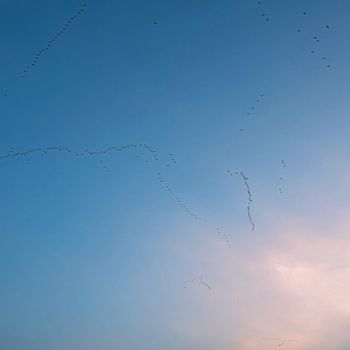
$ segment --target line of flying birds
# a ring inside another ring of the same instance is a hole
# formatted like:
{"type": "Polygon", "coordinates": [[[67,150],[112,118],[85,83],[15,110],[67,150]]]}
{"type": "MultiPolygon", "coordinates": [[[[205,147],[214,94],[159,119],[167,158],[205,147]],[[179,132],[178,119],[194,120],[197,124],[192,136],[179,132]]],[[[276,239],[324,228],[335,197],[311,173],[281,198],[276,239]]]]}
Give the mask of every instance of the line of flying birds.
{"type": "Polygon", "coordinates": [[[206,282],[205,282],[203,278],[205,277],[202,275],[197,277],[196,277],[189,280],[184,281],[184,288],[187,288],[187,284],[193,283],[197,281],[202,285],[208,289],[209,290],[211,290],[212,289],[210,285],[206,282]]]}
{"type": "Polygon", "coordinates": [[[229,170],[227,170],[228,175],[232,176],[233,177],[235,175],[239,175],[242,177],[244,184],[246,188],[247,196],[247,214],[249,223],[251,226],[251,230],[254,231],[255,229],[255,224],[252,217],[251,210],[251,206],[253,202],[253,200],[249,183],[248,182],[249,179],[248,178],[242,171],[239,173],[237,172],[233,173],[229,170]]]}
{"type": "Polygon", "coordinates": [[[86,9],[87,7],[87,3],[83,3],[81,7],[67,20],[59,30],[48,40],[47,44],[36,52],[31,63],[26,66],[22,73],[21,78],[25,78],[26,74],[37,65],[37,64],[43,55],[46,54],[55,43],[69,28],[83,13],[86,9]]]}

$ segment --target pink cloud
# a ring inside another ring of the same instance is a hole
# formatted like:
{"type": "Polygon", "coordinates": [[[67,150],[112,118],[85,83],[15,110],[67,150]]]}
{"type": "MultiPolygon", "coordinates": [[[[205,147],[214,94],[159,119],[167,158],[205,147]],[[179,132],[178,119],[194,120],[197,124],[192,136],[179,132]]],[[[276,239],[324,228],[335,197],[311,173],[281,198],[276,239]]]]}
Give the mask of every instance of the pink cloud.
{"type": "Polygon", "coordinates": [[[196,304],[195,309],[201,313],[201,318],[192,317],[188,323],[184,322],[180,327],[181,333],[198,340],[204,338],[207,344],[215,343],[225,350],[269,350],[275,348],[300,350],[305,349],[345,349],[350,340],[348,333],[350,326],[350,250],[349,224],[339,225],[328,232],[318,232],[309,227],[304,226],[298,221],[291,221],[286,232],[279,228],[271,234],[265,245],[253,248],[239,247],[230,250],[220,246],[220,242],[208,240],[208,245],[200,248],[202,258],[200,267],[207,272],[207,277],[213,287],[210,294],[203,290],[195,290],[191,302],[196,304]]]}

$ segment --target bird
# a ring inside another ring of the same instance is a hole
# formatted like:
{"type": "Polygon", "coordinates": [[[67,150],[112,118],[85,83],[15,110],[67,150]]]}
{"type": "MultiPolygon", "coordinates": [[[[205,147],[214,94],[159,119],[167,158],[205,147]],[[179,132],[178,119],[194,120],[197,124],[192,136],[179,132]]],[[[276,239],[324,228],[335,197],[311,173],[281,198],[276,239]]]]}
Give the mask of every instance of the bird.
{"type": "Polygon", "coordinates": [[[202,280],[202,277],[200,277],[200,283],[204,285],[210,290],[211,290],[211,288],[209,284],[202,280]]]}

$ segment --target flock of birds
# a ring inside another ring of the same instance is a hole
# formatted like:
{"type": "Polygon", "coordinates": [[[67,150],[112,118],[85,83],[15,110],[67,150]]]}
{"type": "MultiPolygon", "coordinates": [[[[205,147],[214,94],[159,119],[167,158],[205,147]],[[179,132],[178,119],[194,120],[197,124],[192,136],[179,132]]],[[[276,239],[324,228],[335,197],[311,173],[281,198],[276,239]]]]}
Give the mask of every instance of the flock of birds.
{"type": "Polygon", "coordinates": [[[166,183],[163,177],[159,171],[157,174],[157,177],[159,182],[173,198],[180,207],[191,217],[195,220],[197,221],[201,221],[201,218],[190,209],[189,208],[179,196],[177,195],[172,187],[166,183]]]}
{"type": "Polygon", "coordinates": [[[37,51],[31,63],[25,67],[25,68],[22,73],[21,78],[25,78],[26,74],[35,67],[43,55],[46,54],[55,43],[69,28],[83,13],[86,9],[87,7],[87,3],[83,3],[79,9],[65,22],[58,32],[57,32],[50,38],[45,46],[37,51]]]}
{"type": "MultiPolygon", "coordinates": [[[[265,12],[262,12],[261,11],[260,16],[265,19],[265,21],[269,22],[270,21],[270,17],[266,12],[267,11],[263,10],[265,12]]],[[[261,1],[257,1],[258,6],[259,5],[263,5],[263,2],[261,1]]]]}
{"type": "MultiPolygon", "coordinates": [[[[160,157],[158,152],[148,145],[144,143],[134,143],[120,146],[114,146],[100,150],[94,150],[86,149],[77,152],[65,146],[58,146],[40,147],[18,152],[12,146],[9,151],[0,157],[0,161],[11,160],[21,158],[31,162],[31,157],[36,154],[46,155],[56,152],[60,152],[70,154],[76,157],[99,157],[98,162],[106,174],[111,174],[110,169],[102,157],[112,152],[122,152],[132,150],[142,150],[147,152],[151,156],[142,160],[146,163],[159,163],[160,157]]],[[[83,3],[79,9],[75,12],[49,40],[45,46],[36,52],[31,62],[25,68],[22,73],[21,78],[25,78],[28,73],[38,64],[43,55],[47,53],[57,40],[61,38],[73,23],[75,23],[88,7],[87,3],[83,3]]],[[[168,184],[161,172],[157,170],[156,177],[161,186],[171,197],[176,203],[180,207],[195,221],[202,221],[201,217],[193,211],[185,201],[181,199],[176,190],[168,184]]],[[[230,176],[238,175],[242,180],[245,188],[247,200],[246,206],[248,222],[252,232],[256,227],[252,211],[253,198],[249,179],[243,171],[232,172],[228,169],[226,173],[230,176]]],[[[184,281],[184,289],[193,284],[197,283],[210,291],[213,288],[204,280],[204,276],[200,275],[191,279],[184,281]]],[[[255,103],[251,105],[246,113],[249,116],[254,116],[258,107],[264,100],[265,94],[261,93],[255,99],[255,103]]],[[[320,32],[315,35],[308,35],[312,40],[314,47],[309,51],[314,55],[318,55],[322,33],[320,32]]],[[[268,338],[264,339],[276,342],[276,347],[282,347],[289,343],[296,342],[296,338],[268,338]]],[[[218,235],[222,237],[228,248],[232,248],[232,242],[227,234],[220,228],[216,226],[215,230],[218,235]]],[[[263,1],[257,1],[257,3],[263,11],[259,14],[267,22],[271,22],[271,16],[263,8],[263,1]]],[[[168,153],[168,161],[163,165],[167,168],[178,163],[173,153],[168,153]]],[[[327,68],[331,68],[326,55],[319,55],[327,68]]],[[[280,179],[280,185],[278,189],[281,194],[284,192],[284,175],[280,179]]],[[[297,34],[301,34],[306,31],[301,27],[296,29],[297,34]]],[[[321,31],[328,31],[332,28],[326,24],[321,31]]],[[[286,161],[282,159],[281,164],[283,168],[287,167],[286,161]]],[[[304,11],[300,14],[307,16],[307,12],[304,11]]],[[[136,158],[141,158],[137,153],[136,158]]],[[[157,25],[156,20],[152,24],[157,25]]],[[[240,131],[244,131],[241,127],[240,131]]]]}
{"type": "MultiPolygon", "coordinates": [[[[75,156],[76,157],[90,157],[103,156],[113,152],[122,152],[124,151],[141,149],[148,152],[150,154],[150,158],[144,158],[142,159],[145,163],[158,162],[160,158],[159,153],[150,146],[144,143],[135,143],[119,146],[112,146],[105,149],[94,151],[96,150],[85,149],[81,151],[75,152],[70,148],[65,146],[58,146],[40,147],[18,152],[15,151],[14,147],[11,147],[8,152],[0,156],[0,160],[12,160],[18,158],[23,158],[27,161],[31,161],[31,156],[38,154],[46,155],[53,152],[64,152],[75,156]]],[[[181,208],[196,221],[200,221],[202,219],[193,212],[185,202],[177,195],[175,190],[167,183],[161,173],[157,171],[157,178],[162,187],[166,190],[181,208]]],[[[99,163],[106,173],[110,174],[111,172],[103,159],[99,159],[99,163]]],[[[169,159],[172,164],[178,164],[173,154],[174,153],[169,153],[169,159]]],[[[169,161],[165,162],[165,167],[170,167],[169,161]]],[[[137,154],[135,157],[141,159],[140,155],[137,154]]]]}
{"type": "Polygon", "coordinates": [[[251,210],[251,205],[253,202],[252,196],[250,188],[248,181],[249,180],[247,176],[241,171],[240,174],[244,182],[246,188],[247,194],[247,213],[249,222],[251,226],[252,231],[254,231],[255,227],[255,224],[252,219],[251,210]]]}
{"type": "MultiPolygon", "coordinates": [[[[251,106],[250,105],[250,109],[251,110],[247,111],[247,115],[252,115],[255,111],[257,106],[255,104],[251,106]]],[[[256,99],[255,103],[259,104],[261,103],[263,98],[264,98],[264,94],[260,94],[259,96],[260,97],[256,99]]]]}
{"type": "Polygon", "coordinates": [[[74,152],[69,148],[65,146],[55,146],[41,147],[27,150],[19,152],[15,152],[14,147],[11,147],[8,152],[1,156],[0,155],[0,160],[13,159],[21,157],[25,157],[27,161],[31,159],[27,157],[36,153],[47,154],[53,151],[66,152],[73,155],[78,156],[89,156],[104,155],[110,152],[115,151],[119,152],[134,149],[140,148],[151,152],[152,156],[155,160],[159,159],[157,152],[148,145],[143,143],[138,144],[129,144],[121,146],[113,146],[102,150],[94,151],[88,149],[78,152],[74,152]]]}
{"type": "MultiPolygon", "coordinates": [[[[322,28],[322,32],[320,31],[318,35],[313,34],[311,39],[311,34],[309,34],[309,36],[310,40],[317,46],[314,47],[310,50],[311,54],[317,54],[319,45],[321,43],[320,36],[324,31],[328,31],[330,30],[330,26],[328,25],[324,25],[322,28]]],[[[331,65],[326,61],[328,61],[326,56],[322,55],[320,55],[321,58],[323,62],[325,62],[327,68],[331,68],[331,65]]],[[[304,31],[303,29],[299,28],[295,31],[297,31],[297,33],[303,33],[304,31]]],[[[304,11],[304,12],[301,13],[305,16],[309,14],[308,13],[304,11]]]]}
{"type": "MultiPolygon", "coordinates": [[[[22,158],[28,161],[32,161],[32,156],[36,154],[47,155],[54,152],[61,152],[69,154],[75,157],[99,157],[99,164],[108,175],[111,171],[102,158],[100,157],[114,151],[115,152],[121,152],[131,150],[143,150],[149,152],[151,157],[142,160],[147,163],[151,161],[152,159],[156,161],[159,159],[158,153],[148,145],[143,143],[138,144],[130,144],[119,146],[113,146],[102,150],[94,151],[89,149],[85,149],[81,151],[75,152],[70,148],[65,146],[55,146],[41,147],[18,152],[15,151],[14,147],[11,147],[8,152],[1,156],[0,157],[0,161],[7,160],[13,160],[17,158],[22,158]]],[[[136,158],[140,158],[140,156],[136,154],[136,158]]]]}
{"type": "MultiPolygon", "coordinates": [[[[332,28],[329,24],[325,24],[319,29],[319,33],[317,35],[315,34],[308,33],[308,36],[311,42],[313,42],[316,46],[311,48],[310,53],[313,54],[317,55],[319,51],[319,45],[321,42],[320,37],[324,31],[328,31],[332,28]]],[[[264,4],[263,1],[257,1],[257,5],[259,6],[260,14],[261,17],[265,19],[268,23],[271,19],[271,17],[264,8],[264,4]]],[[[329,69],[332,67],[328,60],[326,56],[321,54],[322,55],[318,55],[325,64],[325,67],[329,69]]],[[[298,33],[302,33],[305,31],[302,27],[298,27],[295,31],[298,33]]],[[[300,14],[302,16],[308,16],[309,12],[305,11],[301,11],[300,14]]]]}
{"type": "Polygon", "coordinates": [[[298,340],[297,338],[290,338],[277,337],[273,338],[263,338],[264,341],[267,341],[275,343],[276,347],[278,348],[282,347],[291,343],[295,343],[299,341],[298,340]]]}
{"type": "Polygon", "coordinates": [[[203,279],[204,276],[202,275],[197,277],[184,281],[184,288],[187,288],[187,285],[190,284],[191,284],[198,281],[198,283],[199,283],[205,287],[209,290],[211,290],[212,289],[210,285],[206,282],[203,279]]]}
{"type": "MultiPolygon", "coordinates": [[[[169,162],[174,164],[178,164],[173,153],[169,153],[167,158],[170,159],[160,163],[160,156],[157,151],[147,144],[143,143],[133,143],[119,146],[113,146],[99,150],[92,150],[88,148],[78,151],[73,151],[70,147],[64,146],[57,146],[39,147],[22,151],[15,151],[15,147],[11,147],[8,152],[0,156],[0,161],[12,161],[16,159],[22,159],[27,161],[31,161],[34,155],[41,155],[46,156],[51,154],[64,153],[75,157],[80,157],[84,158],[88,157],[93,158],[98,160],[98,164],[102,167],[106,174],[111,174],[111,171],[102,157],[113,152],[138,151],[143,150],[150,156],[146,157],[142,157],[139,153],[135,155],[135,158],[141,160],[145,163],[151,165],[157,165],[156,176],[157,179],[162,188],[169,194],[172,200],[181,208],[194,220],[198,222],[203,220],[200,216],[194,212],[184,200],[180,198],[177,191],[167,182],[162,174],[159,170],[162,165],[164,170],[170,166],[169,162]]],[[[252,202],[252,198],[247,178],[242,171],[241,175],[244,176],[244,181],[248,195],[248,215],[249,221],[252,226],[252,230],[254,230],[255,224],[253,223],[250,211],[250,206],[252,202]]],[[[223,239],[228,248],[232,248],[232,242],[229,238],[228,234],[224,233],[221,228],[216,227],[215,230],[223,239]]]]}
{"type": "Polygon", "coordinates": [[[227,170],[228,175],[233,177],[235,175],[240,175],[242,178],[246,189],[247,195],[247,214],[249,223],[251,226],[251,230],[254,231],[255,229],[255,224],[252,217],[251,212],[251,206],[253,202],[252,194],[251,191],[250,186],[248,182],[249,178],[245,175],[243,171],[242,170],[239,174],[238,172],[233,173],[229,170],[227,170]]]}
{"type": "Polygon", "coordinates": [[[227,234],[223,232],[221,228],[216,228],[216,230],[217,234],[223,237],[228,248],[232,248],[232,242],[229,238],[227,234]]]}
{"type": "MultiPolygon", "coordinates": [[[[76,22],[82,14],[87,10],[88,4],[84,2],[68,19],[55,34],[50,37],[45,46],[44,46],[35,53],[31,61],[22,71],[20,77],[22,79],[26,78],[27,74],[33,69],[35,68],[44,55],[48,53],[48,52],[52,47],[58,39],[60,39],[74,22],[76,22]]],[[[2,93],[3,97],[7,97],[9,94],[8,90],[2,93]]]]}
{"type": "MultiPolygon", "coordinates": [[[[280,194],[283,194],[284,192],[284,182],[285,178],[284,177],[280,177],[280,187],[278,189],[280,194]]],[[[282,159],[281,162],[283,168],[286,168],[287,166],[285,160],[282,159]]]]}
{"type": "MultiPolygon", "coordinates": [[[[246,113],[247,116],[255,117],[257,116],[256,112],[258,108],[258,106],[262,103],[265,96],[263,93],[260,93],[258,97],[255,99],[255,103],[250,106],[246,113]]],[[[245,129],[242,127],[240,127],[239,131],[241,132],[245,129]]]]}

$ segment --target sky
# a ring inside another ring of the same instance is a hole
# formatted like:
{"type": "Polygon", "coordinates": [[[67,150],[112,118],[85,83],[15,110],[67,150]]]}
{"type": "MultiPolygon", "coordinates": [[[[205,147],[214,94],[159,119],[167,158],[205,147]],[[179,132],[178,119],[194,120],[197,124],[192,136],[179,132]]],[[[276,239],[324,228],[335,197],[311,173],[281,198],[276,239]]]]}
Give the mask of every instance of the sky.
{"type": "Polygon", "coordinates": [[[0,149],[1,204],[0,223],[0,348],[12,350],[71,350],[75,349],[180,350],[344,350],[350,348],[350,244],[349,85],[350,81],[349,2],[344,0],[268,0],[86,1],[0,0],[0,149]]]}

